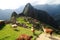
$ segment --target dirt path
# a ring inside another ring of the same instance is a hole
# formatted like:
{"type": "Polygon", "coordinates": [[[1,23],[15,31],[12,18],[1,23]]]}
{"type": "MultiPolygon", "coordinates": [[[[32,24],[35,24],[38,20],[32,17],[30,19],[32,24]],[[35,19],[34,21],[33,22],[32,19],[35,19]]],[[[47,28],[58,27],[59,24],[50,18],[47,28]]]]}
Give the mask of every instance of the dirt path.
{"type": "Polygon", "coordinates": [[[40,35],[39,36],[36,40],[60,40],[60,38],[55,36],[53,36],[51,37],[48,33],[47,35],[44,33],[43,33],[40,35]]]}

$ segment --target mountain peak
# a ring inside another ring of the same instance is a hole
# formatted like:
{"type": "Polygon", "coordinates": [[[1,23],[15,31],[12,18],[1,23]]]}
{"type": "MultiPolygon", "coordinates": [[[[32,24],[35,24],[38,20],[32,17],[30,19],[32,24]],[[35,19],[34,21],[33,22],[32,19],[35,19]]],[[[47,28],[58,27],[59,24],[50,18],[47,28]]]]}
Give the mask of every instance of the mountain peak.
{"type": "Polygon", "coordinates": [[[27,3],[26,6],[33,6],[29,3],[27,3]]]}
{"type": "Polygon", "coordinates": [[[25,7],[28,7],[29,8],[33,6],[29,3],[27,3],[25,7]]]}
{"type": "Polygon", "coordinates": [[[28,12],[29,11],[33,10],[33,6],[29,3],[27,3],[23,11],[24,14],[28,12]]]}

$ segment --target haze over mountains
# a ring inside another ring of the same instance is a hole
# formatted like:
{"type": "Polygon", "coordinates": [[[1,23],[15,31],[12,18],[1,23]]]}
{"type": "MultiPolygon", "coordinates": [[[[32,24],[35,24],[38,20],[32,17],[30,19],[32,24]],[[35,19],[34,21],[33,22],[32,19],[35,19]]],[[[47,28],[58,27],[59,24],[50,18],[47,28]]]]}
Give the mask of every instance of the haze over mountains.
{"type": "Polygon", "coordinates": [[[23,6],[19,7],[19,8],[14,10],[10,9],[8,9],[4,10],[0,9],[0,20],[6,20],[10,19],[11,15],[13,11],[16,11],[17,13],[18,14],[22,12],[25,6],[23,6]]]}
{"type": "Polygon", "coordinates": [[[58,17],[59,14],[60,16],[60,5],[51,5],[45,4],[47,5],[38,5],[34,6],[35,8],[47,11],[48,13],[49,14],[55,18],[56,20],[60,18],[56,18],[58,17]]]}
{"type": "Polygon", "coordinates": [[[0,20],[8,20],[10,18],[11,14],[13,11],[13,10],[8,9],[4,10],[0,9],[0,20]]]}
{"type": "MultiPolygon", "coordinates": [[[[60,20],[60,5],[51,5],[45,4],[47,5],[33,5],[36,9],[43,10],[47,11],[49,15],[50,14],[55,20],[60,20]]],[[[17,13],[21,13],[23,10],[25,6],[22,6],[17,9],[13,10],[10,9],[6,10],[4,10],[0,9],[0,19],[7,20],[5,19],[9,19],[13,11],[16,11],[17,13]]]]}

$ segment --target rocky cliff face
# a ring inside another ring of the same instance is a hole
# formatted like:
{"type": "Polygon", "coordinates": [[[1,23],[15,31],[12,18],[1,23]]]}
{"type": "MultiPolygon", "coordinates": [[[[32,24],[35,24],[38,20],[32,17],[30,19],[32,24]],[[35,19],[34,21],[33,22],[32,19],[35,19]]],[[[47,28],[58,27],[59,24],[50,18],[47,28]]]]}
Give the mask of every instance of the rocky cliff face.
{"type": "Polygon", "coordinates": [[[46,11],[40,10],[35,9],[29,2],[25,7],[22,13],[26,16],[27,16],[38,19],[38,20],[50,25],[56,28],[57,28],[58,25],[57,24],[55,21],[46,11]]]}

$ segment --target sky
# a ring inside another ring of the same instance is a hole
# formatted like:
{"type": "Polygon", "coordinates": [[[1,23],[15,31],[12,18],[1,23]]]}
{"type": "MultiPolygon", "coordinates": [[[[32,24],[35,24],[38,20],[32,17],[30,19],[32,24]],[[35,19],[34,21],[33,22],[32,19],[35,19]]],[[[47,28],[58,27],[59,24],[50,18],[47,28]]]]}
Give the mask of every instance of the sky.
{"type": "Polygon", "coordinates": [[[60,4],[60,0],[0,0],[0,9],[15,9],[20,8],[18,7],[28,4],[26,3],[31,3],[33,5],[38,5],[39,3],[39,5],[52,4],[60,4]]]}

